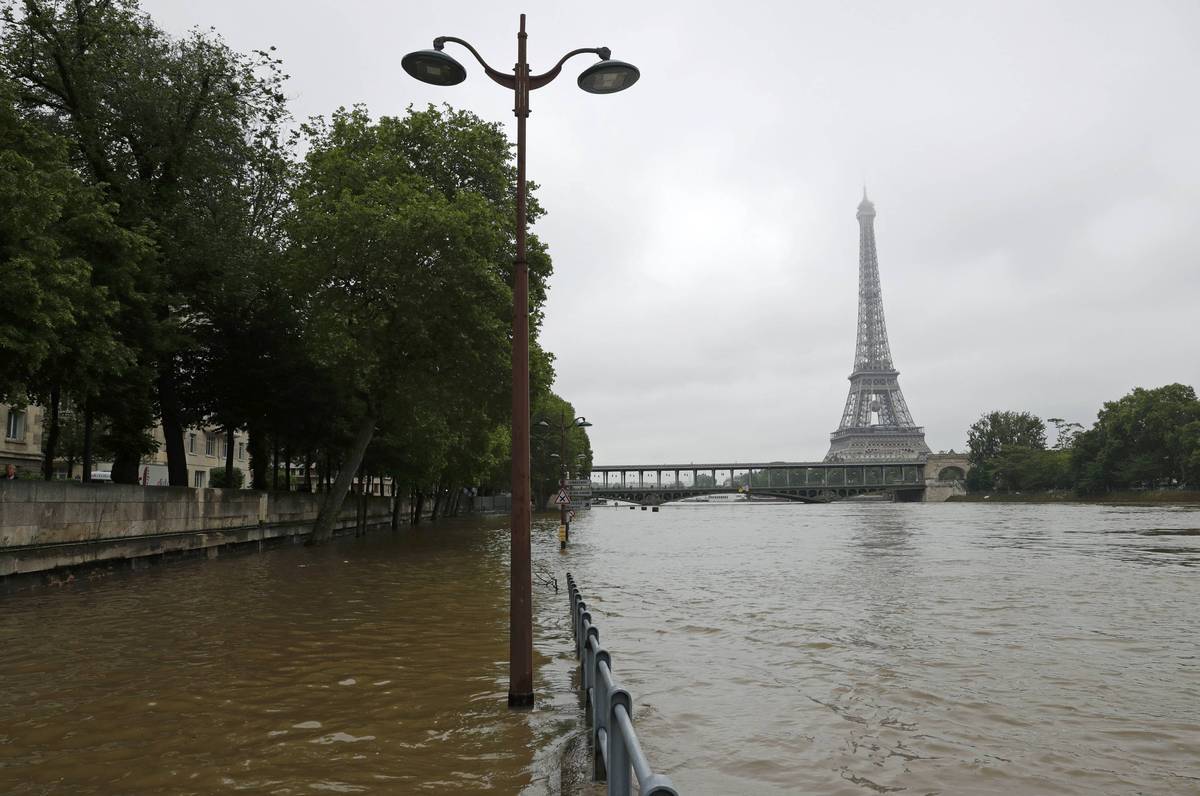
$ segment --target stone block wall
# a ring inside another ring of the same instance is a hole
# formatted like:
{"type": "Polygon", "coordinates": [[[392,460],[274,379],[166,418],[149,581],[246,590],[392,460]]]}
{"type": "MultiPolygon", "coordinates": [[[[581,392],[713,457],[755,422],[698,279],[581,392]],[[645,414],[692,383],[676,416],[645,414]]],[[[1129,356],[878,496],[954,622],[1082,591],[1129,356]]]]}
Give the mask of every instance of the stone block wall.
{"type": "MultiPolygon", "coordinates": [[[[201,489],[108,484],[16,480],[0,482],[0,577],[120,558],[130,558],[309,534],[324,496],[301,493],[273,493],[231,489],[201,489]]],[[[391,517],[391,499],[384,497],[367,498],[367,525],[389,524],[391,517]]],[[[356,520],[356,502],[348,497],[335,527],[352,528],[356,520]]]]}

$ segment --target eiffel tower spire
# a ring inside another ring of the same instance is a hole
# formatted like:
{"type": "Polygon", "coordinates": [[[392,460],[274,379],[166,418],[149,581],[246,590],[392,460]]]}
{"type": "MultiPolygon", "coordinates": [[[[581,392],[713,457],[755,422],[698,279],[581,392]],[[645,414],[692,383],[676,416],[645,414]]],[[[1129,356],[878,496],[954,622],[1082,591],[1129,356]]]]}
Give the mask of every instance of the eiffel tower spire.
{"type": "Polygon", "coordinates": [[[849,393],[838,429],[831,436],[831,445],[825,461],[905,461],[923,459],[930,451],[924,440],[923,430],[914,423],[898,383],[898,372],[894,367],[886,330],[878,268],[874,229],[875,205],[869,200],[864,184],[863,198],[857,210],[860,233],[858,324],[854,366],[849,393]]]}

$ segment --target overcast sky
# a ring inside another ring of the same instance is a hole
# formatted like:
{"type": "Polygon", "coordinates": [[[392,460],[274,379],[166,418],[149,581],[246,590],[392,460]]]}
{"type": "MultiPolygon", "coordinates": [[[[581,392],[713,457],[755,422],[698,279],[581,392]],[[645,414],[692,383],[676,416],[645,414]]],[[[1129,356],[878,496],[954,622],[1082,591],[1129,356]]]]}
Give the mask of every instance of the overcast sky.
{"type": "Polygon", "coordinates": [[[361,101],[373,115],[399,114],[411,103],[447,102],[512,127],[512,96],[488,80],[464,50],[446,46],[469,69],[466,83],[439,90],[404,75],[400,58],[442,34],[467,38],[497,69],[512,69],[519,12],[528,13],[530,64],[540,73],[571,48],[603,46],[641,68],[642,80],[629,91],[607,97],[584,94],[574,80],[591,58],[573,59],[556,82],[532,93],[528,171],[549,214],[534,229],[550,245],[555,267],[543,338],[558,358],[556,390],[590,419],[596,464],[821,459],[840,417],[854,355],[858,265],[856,208],[864,181],[877,208],[876,233],[889,340],[908,405],[934,450],[963,449],[967,426],[987,409],[1025,410],[1091,424],[1100,405],[1140,386],[1200,382],[1200,271],[1196,253],[1200,181],[1200,3],[1193,2],[664,2],[401,2],[377,0],[142,0],[144,8],[172,33],[211,24],[239,51],[274,45],[285,62],[293,114],[300,119],[361,101]]]}

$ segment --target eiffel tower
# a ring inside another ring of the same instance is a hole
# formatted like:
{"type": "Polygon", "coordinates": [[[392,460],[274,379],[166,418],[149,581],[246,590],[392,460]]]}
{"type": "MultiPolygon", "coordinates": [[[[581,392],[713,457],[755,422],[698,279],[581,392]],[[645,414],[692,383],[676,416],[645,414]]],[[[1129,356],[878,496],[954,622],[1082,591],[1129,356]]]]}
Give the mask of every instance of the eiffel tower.
{"type": "Polygon", "coordinates": [[[931,452],[924,439],[924,429],[915,425],[899,386],[886,333],[873,223],[876,213],[864,186],[863,199],[857,209],[860,237],[858,325],[855,358],[849,393],[838,429],[831,434],[831,443],[825,462],[911,461],[922,460],[931,452]]]}

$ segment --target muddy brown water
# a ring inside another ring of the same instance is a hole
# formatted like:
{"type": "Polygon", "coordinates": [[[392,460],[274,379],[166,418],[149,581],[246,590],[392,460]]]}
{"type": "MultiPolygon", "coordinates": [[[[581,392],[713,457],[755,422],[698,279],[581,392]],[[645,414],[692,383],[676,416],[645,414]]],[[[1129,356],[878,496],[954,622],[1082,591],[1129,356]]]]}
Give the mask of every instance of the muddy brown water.
{"type": "Polygon", "coordinates": [[[619,679],[634,695],[637,729],[652,764],[692,794],[991,794],[1200,793],[1200,512],[1195,509],[846,503],[823,506],[775,505],[669,506],[657,513],[605,507],[580,516],[567,553],[559,553],[552,520],[534,528],[535,567],[560,583],[535,581],[536,711],[507,711],[507,534],[504,519],[459,522],[202,562],[188,562],[0,598],[0,793],[587,793],[583,735],[566,607],[565,571],[572,571],[589,601],[619,679]]]}

